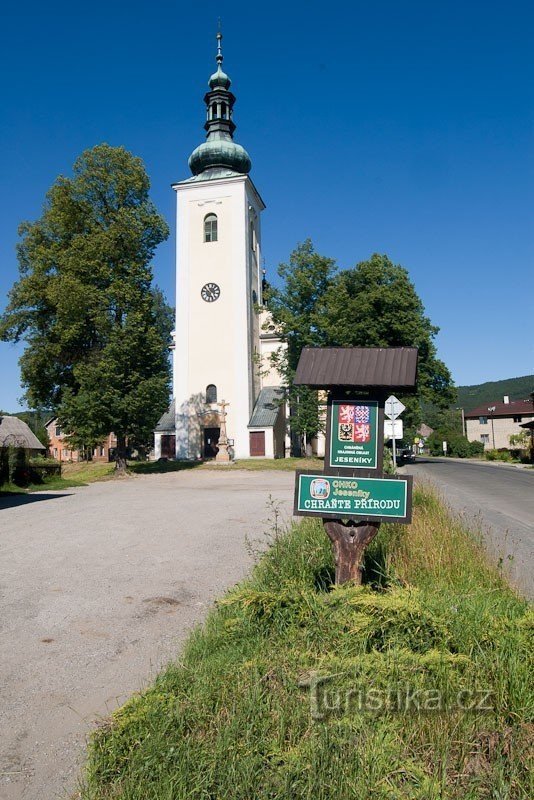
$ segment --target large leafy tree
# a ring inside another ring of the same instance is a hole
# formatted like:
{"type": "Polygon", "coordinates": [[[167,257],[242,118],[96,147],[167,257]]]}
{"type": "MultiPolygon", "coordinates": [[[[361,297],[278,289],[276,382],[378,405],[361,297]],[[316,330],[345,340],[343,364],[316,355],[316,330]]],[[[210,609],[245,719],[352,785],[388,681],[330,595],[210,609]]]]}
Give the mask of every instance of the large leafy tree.
{"type": "Polygon", "coordinates": [[[21,224],[18,251],[20,277],[11,290],[9,304],[0,321],[0,333],[5,340],[26,340],[27,346],[20,360],[22,381],[30,407],[54,408],[64,429],[70,431],[73,445],[96,443],[111,430],[118,436],[117,465],[122,470],[125,466],[126,439],[144,441],[168,403],[170,376],[168,349],[171,321],[160,292],[152,287],[151,259],[158,244],[168,237],[168,227],[149,198],[149,180],[141,160],[122,148],[102,144],[84,152],[75,163],[72,177],[59,177],[48,193],[40,220],[21,224]]]}
{"type": "Polygon", "coordinates": [[[287,347],[274,355],[274,360],[288,387],[290,405],[292,433],[303,440],[304,444],[319,430],[321,422],[318,410],[317,392],[303,387],[294,387],[292,383],[302,348],[306,346],[320,346],[326,343],[324,326],[321,317],[322,302],[335,270],[335,262],[315,252],[312,242],[308,239],[292,252],[288,264],[281,264],[277,271],[283,282],[281,288],[270,288],[266,294],[267,304],[273,319],[282,332],[287,347]]]}
{"type": "MultiPolygon", "coordinates": [[[[309,239],[293,252],[288,265],[281,265],[279,273],[283,281],[282,287],[269,295],[268,304],[274,319],[281,327],[287,346],[285,377],[290,383],[303,346],[366,346],[389,347],[414,346],[419,348],[419,382],[417,398],[402,398],[408,408],[403,419],[412,431],[421,419],[421,401],[431,403],[440,408],[448,408],[456,397],[449,370],[437,356],[434,340],[438,330],[429,320],[406,270],[392,263],[387,256],[376,254],[352,268],[336,272],[333,260],[316,254],[309,239]]],[[[310,434],[318,429],[318,416],[313,411],[313,399],[310,395],[304,406],[310,434]]]]}
{"type": "Polygon", "coordinates": [[[444,363],[438,358],[434,339],[439,330],[425,314],[425,310],[406,269],[392,263],[386,255],[374,254],[369,260],[360,262],[353,268],[341,271],[331,282],[324,296],[321,315],[325,338],[330,346],[418,347],[419,351],[418,372],[418,390],[416,398],[405,397],[407,410],[404,416],[405,423],[413,429],[421,420],[421,402],[431,403],[441,409],[449,408],[456,396],[450,372],[444,363]]]}

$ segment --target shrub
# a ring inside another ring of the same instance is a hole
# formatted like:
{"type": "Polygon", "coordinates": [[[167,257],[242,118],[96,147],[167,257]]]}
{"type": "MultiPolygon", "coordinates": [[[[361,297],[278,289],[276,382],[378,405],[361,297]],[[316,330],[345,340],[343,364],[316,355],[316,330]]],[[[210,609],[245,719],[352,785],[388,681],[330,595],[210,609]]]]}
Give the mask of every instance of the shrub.
{"type": "Polygon", "coordinates": [[[30,476],[28,452],[25,448],[14,446],[8,448],[8,478],[9,482],[21,487],[27,486],[30,481],[30,476]]]}
{"type": "Polygon", "coordinates": [[[448,450],[450,455],[455,457],[464,458],[468,457],[470,453],[469,443],[466,437],[458,435],[450,436],[448,444],[448,450]]]}
{"type": "Polygon", "coordinates": [[[484,443],[477,441],[469,442],[469,456],[474,457],[479,456],[484,454],[484,443]]]}
{"type": "Polygon", "coordinates": [[[512,457],[509,451],[505,447],[500,449],[492,449],[485,452],[485,456],[487,460],[494,461],[502,461],[508,463],[512,461],[512,457]]]}

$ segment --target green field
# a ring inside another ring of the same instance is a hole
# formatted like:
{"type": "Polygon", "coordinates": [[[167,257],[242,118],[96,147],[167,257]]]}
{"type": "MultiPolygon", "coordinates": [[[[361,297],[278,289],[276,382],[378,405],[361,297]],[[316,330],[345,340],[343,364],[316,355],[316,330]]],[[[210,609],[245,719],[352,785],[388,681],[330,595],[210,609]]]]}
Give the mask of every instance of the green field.
{"type": "Polygon", "coordinates": [[[534,617],[527,604],[506,587],[498,572],[487,565],[478,542],[453,519],[430,490],[422,486],[415,494],[414,523],[410,526],[384,525],[368,551],[365,564],[365,586],[331,587],[333,569],[330,547],[319,522],[308,519],[282,535],[271,533],[269,550],[262,556],[251,577],[222,598],[202,628],[192,634],[179,661],[165,670],[146,692],[133,697],[95,732],[90,746],[83,800],[368,800],[530,800],[534,795],[531,767],[533,726],[532,647],[534,617]]]}

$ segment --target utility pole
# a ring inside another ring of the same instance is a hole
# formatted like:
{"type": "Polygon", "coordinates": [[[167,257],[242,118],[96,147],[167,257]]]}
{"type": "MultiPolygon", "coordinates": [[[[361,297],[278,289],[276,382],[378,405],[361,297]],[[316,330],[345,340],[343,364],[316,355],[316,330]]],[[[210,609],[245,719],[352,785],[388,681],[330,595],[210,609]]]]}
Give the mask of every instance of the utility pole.
{"type": "Polygon", "coordinates": [[[495,445],[494,424],[494,419],[493,415],[497,407],[493,406],[492,407],[488,407],[488,412],[490,412],[491,419],[492,435],[493,448],[495,451],[495,445]]]}

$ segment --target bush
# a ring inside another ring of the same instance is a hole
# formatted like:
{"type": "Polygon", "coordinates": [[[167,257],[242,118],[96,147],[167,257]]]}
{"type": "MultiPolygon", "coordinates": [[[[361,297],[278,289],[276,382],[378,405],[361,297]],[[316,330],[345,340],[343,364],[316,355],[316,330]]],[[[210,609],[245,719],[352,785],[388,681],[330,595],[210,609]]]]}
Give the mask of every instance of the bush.
{"type": "Polygon", "coordinates": [[[484,446],[482,442],[477,441],[469,442],[469,456],[472,457],[480,456],[484,454],[484,446]]]}
{"type": "Polygon", "coordinates": [[[455,435],[450,437],[448,444],[448,451],[451,456],[462,458],[467,458],[470,454],[469,442],[465,436],[455,435]]]}
{"type": "Polygon", "coordinates": [[[29,469],[31,481],[33,483],[43,483],[50,477],[61,476],[61,463],[52,459],[36,458],[29,459],[29,469]]]}
{"type": "Polygon", "coordinates": [[[28,452],[24,447],[8,447],[8,478],[9,482],[21,487],[27,486],[30,481],[30,474],[28,452]]]}
{"type": "Polygon", "coordinates": [[[500,449],[492,449],[485,452],[485,456],[487,460],[494,461],[502,461],[508,463],[512,462],[512,457],[509,451],[505,447],[500,449]]]}
{"type": "Polygon", "coordinates": [[[464,436],[452,433],[436,431],[428,438],[427,443],[431,455],[437,456],[443,454],[443,441],[447,441],[447,454],[453,457],[466,458],[472,455],[469,441],[464,436]]]}
{"type": "Polygon", "coordinates": [[[442,434],[437,432],[433,432],[427,439],[426,445],[431,455],[438,456],[443,454],[442,443],[445,440],[442,434]]]}

